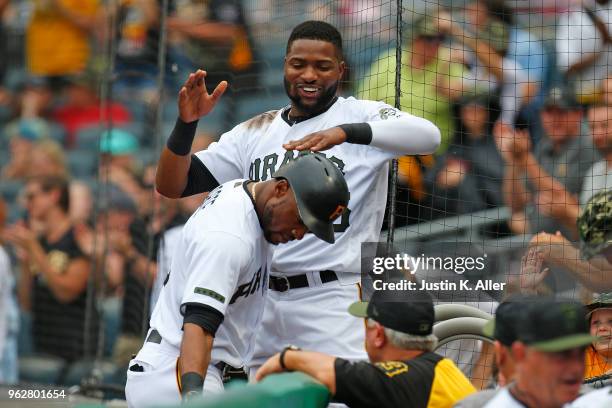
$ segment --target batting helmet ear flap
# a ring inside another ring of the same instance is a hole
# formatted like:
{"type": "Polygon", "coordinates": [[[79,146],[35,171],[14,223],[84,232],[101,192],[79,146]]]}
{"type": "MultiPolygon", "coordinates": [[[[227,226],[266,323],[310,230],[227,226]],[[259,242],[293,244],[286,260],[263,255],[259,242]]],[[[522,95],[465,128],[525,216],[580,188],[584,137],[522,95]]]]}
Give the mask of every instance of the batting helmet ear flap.
{"type": "Polygon", "coordinates": [[[344,211],[347,207],[349,199],[348,187],[342,173],[331,161],[321,154],[315,153],[300,154],[295,160],[288,162],[282,166],[272,175],[276,178],[283,178],[287,180],[295,196],[299,214],[306,227],[319,238],[329,243],[335,243],[333,223],[344,211]]]}

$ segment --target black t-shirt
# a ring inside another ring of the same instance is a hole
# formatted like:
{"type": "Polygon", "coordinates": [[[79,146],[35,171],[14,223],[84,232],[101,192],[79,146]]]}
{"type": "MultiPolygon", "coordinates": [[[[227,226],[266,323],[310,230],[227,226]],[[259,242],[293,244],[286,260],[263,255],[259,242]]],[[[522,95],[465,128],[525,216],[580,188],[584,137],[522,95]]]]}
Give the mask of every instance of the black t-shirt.
{"type": "MultiPolygon", "coordinates": [[[[33,340],[36,351],[53,355],[72,361],[83,357],[85,352],[85,323],[87,304],[87,293],[86,289],[74,301],[67,303],[63,303],[57,300],[47,285],[45,278],[42,274],[37,274],[34,280],[33,291],[33,340]]],[[[58,240],[54,242],[48,242],[44,237],[39,241],[46,253],[50,263],[57,271],[64,271],[70,261],[86,257],[80,250],[76,242],[72,227],[58,240]]],[[[94,304],[89,317],[90,321],[89,354],[95,356],[99,321],[99,316],[94,304]]]]}
{"type": "Polygon", "coordinates": [[[334,401],[341,402],[352,408],[366,407],[377,408],[393,408],[404,407],[417,408],[450,407],[457,401],[474,392],[474,388],[469,381],[451,361],[431,352],[426,352],[413,359],[404,361],[389,361],[377,363],[361,362],[353,363],[339,358],[335,359],[336,389],[334,401]]]}

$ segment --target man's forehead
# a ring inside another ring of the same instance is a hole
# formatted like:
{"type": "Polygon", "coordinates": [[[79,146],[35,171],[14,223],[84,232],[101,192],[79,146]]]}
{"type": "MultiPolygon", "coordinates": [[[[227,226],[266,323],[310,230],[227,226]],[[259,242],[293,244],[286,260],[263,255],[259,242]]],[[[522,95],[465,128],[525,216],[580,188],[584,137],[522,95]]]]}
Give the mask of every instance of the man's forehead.
{"type": "Polygon", "coordinates": [[[294,57],[303,58],[333,59],[337,59],[337,51],[335,45],[328,41],[312,39],[296,39],[291,44],[286,56],[288,58],[294,57]]]}

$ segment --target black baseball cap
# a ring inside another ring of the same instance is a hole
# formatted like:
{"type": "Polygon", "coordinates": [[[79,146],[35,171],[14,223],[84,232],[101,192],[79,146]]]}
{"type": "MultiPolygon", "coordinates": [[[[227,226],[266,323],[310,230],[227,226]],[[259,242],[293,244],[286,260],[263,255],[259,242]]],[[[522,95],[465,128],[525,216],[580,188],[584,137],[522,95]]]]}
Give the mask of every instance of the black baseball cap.
{"type": "Polygon", "coordinates": [[[586,308],[580,303],[569,300],[544,300],[542,301],[529,303],[521,315],[521,321],[518,327],[518,340],[539,351],[546,352],[558,352],[589,345],[599,337],[589,335],[589,328],[586,317],[586,308]]]}
{"type": "Polygon", "coordinates": [[[404,291],[400,290],[392,291],[386,291],[378,290],[373,293],[369,302],[356,302],[351,305],[348,310],[351,315],[362,318],[371,318],[379,323],[384,327],[404,333],[414,335],[424,336],[432,334],[434,321],[434,308],[431,296],[425,291],[404,291]]]}
{"type": "Polygon", "coordinates": [[[498,305],[496,310],[494,319],[489,320],[482,329],[483,334],[498,341],[506,346],[511,346],[513,342],[517,340],[517,330],[519,324],[521,324],[521,316],[524,310],[531,303],[539,299],[533,296],[514,295],[498,305]]]}

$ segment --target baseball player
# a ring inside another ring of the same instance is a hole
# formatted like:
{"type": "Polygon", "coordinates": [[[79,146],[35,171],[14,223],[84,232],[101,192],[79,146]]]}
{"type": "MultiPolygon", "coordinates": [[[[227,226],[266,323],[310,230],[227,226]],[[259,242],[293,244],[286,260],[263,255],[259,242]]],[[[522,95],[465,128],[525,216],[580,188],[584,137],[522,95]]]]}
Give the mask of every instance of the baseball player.
{"type": "Polygon", "coordinates": [[[238,179],[225,183],[214,189],[185,225],[167,277],[151,319],[151,326],[142,349],[130,363],[127,374],[126,397],[129,406],[136,407],[179,403],[182,397],[223,390],[222,373],[226,366],[243,367],[254,347],[254,334],[260,322],[268,283],[267,264],[269,251],[267,242],[277,244],[302,239],[307,231],[328,243],[334,243],[333,222],[347,206],[349,195],[346,183],[341,173],[328,159],[318,154],[306,154],[280,168],[265,182],[238,179]]]}
{"type": "Polygon", "coordinates": [[[179,117],[175,128],[162,152],[156,177],[157,188],[160,193],[175,198],[213,189],[220,183],[240,177],[267,181],[278,167],[294,158],[302,150],[325,151],[326,155],[344,174],[351,193],[349,205],[334,226],[336,242],[332,247],[307,235],[300,243],[288,243],[274,248],[270,274],[270,289],[251,367],[255,368],[288,344],[332,354],[350,360],[367,358],[364,348],[363,323],[346,317],[345,310],[352,303],[360,299],[360,246],[362,242],[378,240],[385,208],[388,179],[388,161],[398,155],[411,154],[431,154],[440,144],[440,131],[431,122],[400,111],[384,103],[335,96],[345,68],[341,35],[333,26],[321,21],[307,21],[294,28],[288,41],[284,67],[284,84],[291,104],[276,111],[265,112],[237,126],[223,135],[218,143],[211,144],[207,150],[189,154],[198,119],[210,112],[228,85],[223,81],[208,95],[204,82],[206,73],[200,70],[191,74],[179,93],[179,117]]]}

